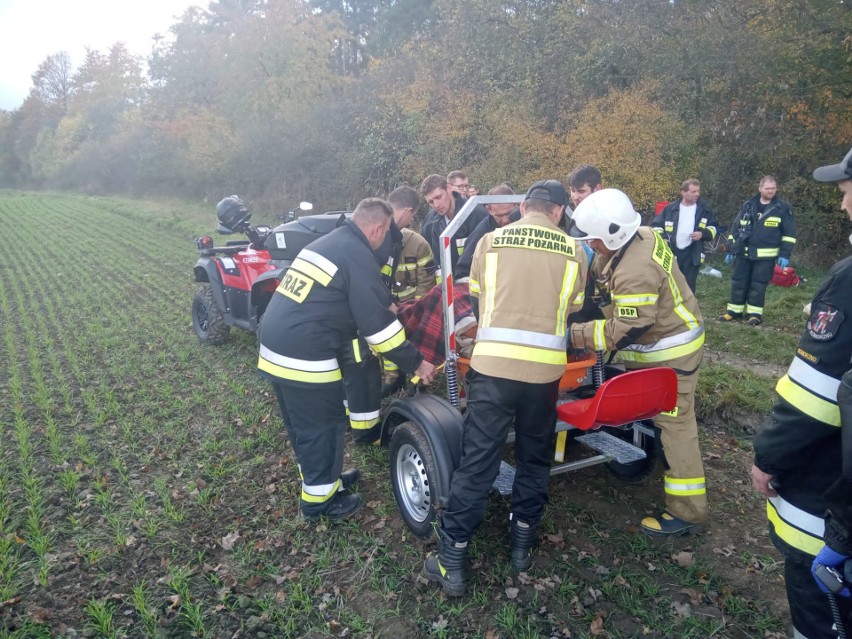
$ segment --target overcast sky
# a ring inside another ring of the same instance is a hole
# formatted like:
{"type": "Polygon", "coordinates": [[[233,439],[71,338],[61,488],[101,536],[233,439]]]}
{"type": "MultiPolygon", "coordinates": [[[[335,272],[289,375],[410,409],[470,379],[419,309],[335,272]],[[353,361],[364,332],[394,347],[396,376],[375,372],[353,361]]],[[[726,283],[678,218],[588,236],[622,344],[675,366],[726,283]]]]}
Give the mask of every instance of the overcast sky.
{"type": "Polygon", "coordinates": [[[75,69],[83,62],[86,47],[104,52],[117,41],[123,41],[132,53],[147,57],[153,44],[152,37],[155,33],[167,34],[169,27],[177,21],[187,7],[194,5],[207,7],[208,0],[55,0],[0,0],[0,108],[10,110],[19,107],[31,88],[31,76],[49,55],[67,50],[75,69]]]}

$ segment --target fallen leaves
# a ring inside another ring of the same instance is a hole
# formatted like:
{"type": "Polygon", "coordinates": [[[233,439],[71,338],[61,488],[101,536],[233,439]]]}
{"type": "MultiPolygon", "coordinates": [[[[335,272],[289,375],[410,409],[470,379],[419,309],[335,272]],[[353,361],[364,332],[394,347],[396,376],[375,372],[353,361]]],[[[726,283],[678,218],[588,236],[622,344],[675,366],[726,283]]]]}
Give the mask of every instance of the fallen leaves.
{"type": "Polygon", "coordinates": [[[224,550],[232,550],[235,544],[240,537],[239,533],[236,531],[228,534],[221,538],[221,545],[224,550]]]}

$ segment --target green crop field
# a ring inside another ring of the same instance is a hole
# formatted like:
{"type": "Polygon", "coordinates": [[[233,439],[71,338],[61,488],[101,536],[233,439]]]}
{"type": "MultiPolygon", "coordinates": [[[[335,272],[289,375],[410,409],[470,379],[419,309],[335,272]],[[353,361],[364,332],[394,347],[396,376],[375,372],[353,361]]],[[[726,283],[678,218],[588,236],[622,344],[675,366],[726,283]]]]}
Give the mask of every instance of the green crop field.
{"type": "MultiPolygon", "coordinates": [[[[748,487],[748,434],[731,415],[760,413],[770,407],[773,376],[760,373],[760,366],[784,368],[793,353],[803,305],[816,287],[818,273],[799,289],[770,291],[766,328],[715,325],[712,318],[723,309],[729,279],[700,278],[711,355],[701,379],[700,407],[708,423],[702,434],[713,518],[704,535],[661,545],[645,540],[635,525],[644,513],[659,507],[662,494],[658,477],[641,486],[621,484],[600,467],[554,477],[539,551],[530,575],[513,575],[507,567],[507,501],[494,494],[471,552],[473,584],[469,598],[451,601],[420,576],[423,556],[435,545],[410,536],[396,511],[384,448],[349,446],[347,465],[360,467],[367,506],[354,522],[311,525],[298,518],[299,473],[268,384],[255,375],[255,336],[235,329],[223,347],[201,347],[193,332],[189,313],[196,253],[193,236],[213,230],[214,205],[0,191],[0,637],[257,637],[513,637],[782,638],[787,624],[780,563],[766,536],[762,502],[748,487]]],[[[256,211],[255,222],[273,222],[256,211]]]]}

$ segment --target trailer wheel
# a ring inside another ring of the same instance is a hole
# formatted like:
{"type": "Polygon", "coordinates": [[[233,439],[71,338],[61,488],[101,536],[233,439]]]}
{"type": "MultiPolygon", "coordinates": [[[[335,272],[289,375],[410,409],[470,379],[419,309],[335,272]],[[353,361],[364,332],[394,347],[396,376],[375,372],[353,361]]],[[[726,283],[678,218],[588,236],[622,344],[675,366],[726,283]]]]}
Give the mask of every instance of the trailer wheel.
{"type": "Polygon", "coordinates": [[[640,422],[635,422],[631,425],[620,427],[602,427],[605,431],[612,435],[629,442],[643,450],[647,454],[645,459],[625,464],[614,461],[607,462],[606,467],[615,477],[627,483],[641,483],[653,474],[662,456],[662,452],[660,440],[660,430],[649,420],[640,422]],[[653,430],[653,435],[648,434],[647,430],[653,430]]]}
{"type": "Polygon", "coordinates": [[[390,445],[391,477],[394,495],[405,524],[414,535],[423,538],[428,538],[433,534],[436,517],[435,500],[437,496],[435,456],[429,441],[422,431],[422,427],[414,422],[408,421],[397,426],[393,433],[390,445]]]}
{"type": "Polygon", "coordinates": [[[193,327],[198,338],[202,344],[220,345],[227,342],[231,327],[227,325],[223,314],[216,304],[210,284],[205,283],[198,288],[193,297],[191,307],[193,327]]]}

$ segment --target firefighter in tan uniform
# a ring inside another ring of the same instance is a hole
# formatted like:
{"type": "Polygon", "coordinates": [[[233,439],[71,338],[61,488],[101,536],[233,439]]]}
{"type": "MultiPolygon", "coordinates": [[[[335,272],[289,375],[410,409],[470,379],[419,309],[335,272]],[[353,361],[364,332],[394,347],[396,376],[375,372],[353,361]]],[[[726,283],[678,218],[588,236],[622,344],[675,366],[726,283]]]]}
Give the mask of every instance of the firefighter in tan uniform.
{"type": "Polygon", "coordinates": [[[462,458],[452,478],[449,498],[439,527],[439,553],[427,556],[424,570],[429,579],[441,583],[446,593],[455,597],[466,593],[466,562],[468,542],[483,519],[487,496],[499,470],[502,449],[513,421],[516,435],[515,450],[517,470],[512,493],[510,522],[511,560],[513,570],[526,571],[537,536],[537,528],[547,499],[558,384],[567,364],[567,316],[581,307],[588,259],[579,244],[557,226],[569,199],[563,186],[553,179],[532,184],[521,207],[522,219],[483,236],[476,249],[471,267],[469,284],[474,313],[478,316],[479,327],[468,376],[468,403],[463,425],[462,458]]]}
{"type": "MultiPolygon", "coordinates": [[[[402,302],[419,299],[431,290],[436,284],[436,266],[430,245],[421,235],[411,230],[410,226],[420,205],[420,197],[416,190],[404,185],[393,190],[387,198],[393,210],[394,225],[401,231],[401,239],[398,247],[382,267],[383,279],[388,282],[394,302],[402,302]]],[[[385,396],[401,387],[406,378],[400,377],[398,366],[388,358],[382,358],[383,374],[381,396],[385,396]]]]}
{"type": "Polygon", "coordinates": [[[699,446],[694,400],[698,368],[702,358],[704,338],[703,320],[696,300],[685,280],[667,243],[648,227],[640,227],[641,219],[624,193],[615,189],[604,189],[590,195],[575,210],[573,220],[598,255],[593,270],[605,319],[571,325],[571,344],[577,348],[618,351],[628,370],[660,366],[671,367],[678,374],[678,402],[673,411],[659,415],[654,421],[662,432],[661,440],[667,463],[664,481],[666,510],[660,515],[645,517],[641,523],[642,530],[652,536],[684,535],[706,520],[708,512],[704,472],[699,446]]]}

